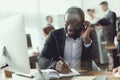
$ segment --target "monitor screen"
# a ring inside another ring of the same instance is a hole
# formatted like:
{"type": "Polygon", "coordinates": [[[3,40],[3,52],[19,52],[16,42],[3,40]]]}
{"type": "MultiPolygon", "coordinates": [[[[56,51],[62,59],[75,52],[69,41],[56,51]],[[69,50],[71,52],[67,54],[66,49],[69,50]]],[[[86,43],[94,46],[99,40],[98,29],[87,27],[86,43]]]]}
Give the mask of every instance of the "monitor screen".
{"type": "Polygon", "coordinates": [[[32,48],[31,36],[30,34],[26,34],[27,42],[27,46],[28,48],[32,48]]]}
{"type": "Polygon", "coordinates": [[[28,73],[29,75],[30,71],[29,59],[28,55],[27,50],[27,44],[25,31],[24,18],[22,15],[16,15],[11,17],[10,17],[6,19],[0,20],[0,55],[1,53],[0,59],[0,63],[2,64],[7,63],[8,65],[9,66],[5,68],[6,70],[14,72],[28,73]],[[5,47],[6,49],[3,54],[3,49],[5,47]]]}

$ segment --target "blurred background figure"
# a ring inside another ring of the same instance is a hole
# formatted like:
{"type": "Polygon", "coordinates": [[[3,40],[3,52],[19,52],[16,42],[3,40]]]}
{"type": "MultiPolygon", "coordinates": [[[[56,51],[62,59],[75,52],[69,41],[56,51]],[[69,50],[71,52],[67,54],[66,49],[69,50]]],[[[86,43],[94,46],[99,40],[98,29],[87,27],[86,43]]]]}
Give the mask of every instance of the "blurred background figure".
{"type": "Polygon", "coordinates": [[[118,66],[119,59],[118,58],[116,55],[117,51],[117,48],[114,44],[114,35],[115,37],[113,26],[112,26],[110,21],[105,18],[100,19],[97,23],[98,24],[101,26],[102,26],[102,28],[103,38],[105,42],[103,48],[105,49],[105,53],[107,53],[108,59],[108,70],[112,71],[111,70],[115,67],[118,66]]]}
{"type": "MultiPolygon", "coordinates": [[[[104,18],[108,20],[110,23],[112,27],[113,35],[110,36],[113,36],[113,39],[112,39],[114,42],[114,38],[117,34],[116,29],[116,13],[110,10],[108,4],[108,2],[106,1],[104,1],[100,3],[101,8],[105,15],[104,14],[104,18]]],[[[109,29],[109,28],[108,27],[108,29],[109,29]]]]}
{"type": "Polygon", "coordinates": [[[113,27],[112,27],[110,22],[105,18],[100,19],[97,23],[99,26],[102,26],[102,31],[104,40],[103,38],[104,41],[105,39],[106,45],[110,46],[108,45],[113,45],[114,44],[114,40],[113,33],[114,35],[113,31],[113,27]]]}
{"type": "Polygon", "coordinates": [[[87,13],[89,16],[89,20],[88,21],[92,24],[94,24],[100,19],[96,17],[95,14],[95,10],[93,9],[87,9],[87,13]]]}
{"type": "Polygon", "coordinates": [[[49,14],[46,18],[47,24],[47,26],[51,26],[54,27],[52,23],[53,23],[53,17],[50,15],[49,14]]]}
{"type": "Polygon", "coordinates": [[[117,51],[118,55],[116,56],[120,56],[120,31],[118,31],[117,34],[117,43],[118,41],[117,46],[117,51]]]}
{"type": "Polygon", "coordinates": [[[54,27],[50,25],[47,26],[43,28],[44,37],[47,38],[48,34],[53,30],[54,30],[54,27]]]}

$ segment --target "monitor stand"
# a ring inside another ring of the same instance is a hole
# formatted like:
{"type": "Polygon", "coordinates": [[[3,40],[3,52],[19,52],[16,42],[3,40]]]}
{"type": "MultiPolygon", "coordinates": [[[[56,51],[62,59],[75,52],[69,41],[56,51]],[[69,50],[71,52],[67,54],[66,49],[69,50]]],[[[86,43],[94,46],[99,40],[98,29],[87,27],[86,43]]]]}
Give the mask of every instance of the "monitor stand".
{"type": "MultiPolygon", "coordinates": [[[[4,47],[6,46],[2,47],[2,51],[0,57],[1,60],[4,55],[5,57],[7,53],[8,54],[6,47],[4,47]]],[[[0,69],[3,69],[9,66],[7,63],[3,62],[0,66],[0,69]]]]}

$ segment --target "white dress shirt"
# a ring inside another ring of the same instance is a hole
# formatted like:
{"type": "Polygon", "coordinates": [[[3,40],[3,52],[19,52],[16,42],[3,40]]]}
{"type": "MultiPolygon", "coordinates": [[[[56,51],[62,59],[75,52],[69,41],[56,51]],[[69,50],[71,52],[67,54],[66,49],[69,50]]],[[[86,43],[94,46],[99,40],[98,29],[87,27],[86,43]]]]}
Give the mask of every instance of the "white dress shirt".
{"type": "MultiPolygon", "coordinates": [[[[74,39],[67,36],[66,35],[65,45],[64,54],[64,58],[69,64],[70,62],[70,67],[75,69],[78,70],[80,69],[81,61],[82,47],[82,38],[80,37],[75,40],[74,39]]],[[[92,39],[91,42],[88,44],[84,44],[85,47],[89,47],[92,43],[92,39]]]]}
{"type": "Polygon", "coordinates": [[[108,14],[110,10],[106,10],[108,11],[104,12],[105,16],[108,15],[108,14]]]}

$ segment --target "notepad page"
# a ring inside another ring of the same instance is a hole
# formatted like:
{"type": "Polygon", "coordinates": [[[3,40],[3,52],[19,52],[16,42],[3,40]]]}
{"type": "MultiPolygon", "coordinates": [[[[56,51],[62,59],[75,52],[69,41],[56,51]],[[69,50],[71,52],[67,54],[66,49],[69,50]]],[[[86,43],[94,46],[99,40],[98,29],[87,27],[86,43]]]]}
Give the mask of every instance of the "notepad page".
{"type": "Polygon", "coordinates": [[[96,76],[81,76],[77,77],[74,77],[70,80],[95,80],[96,78],[96,76]]]}

